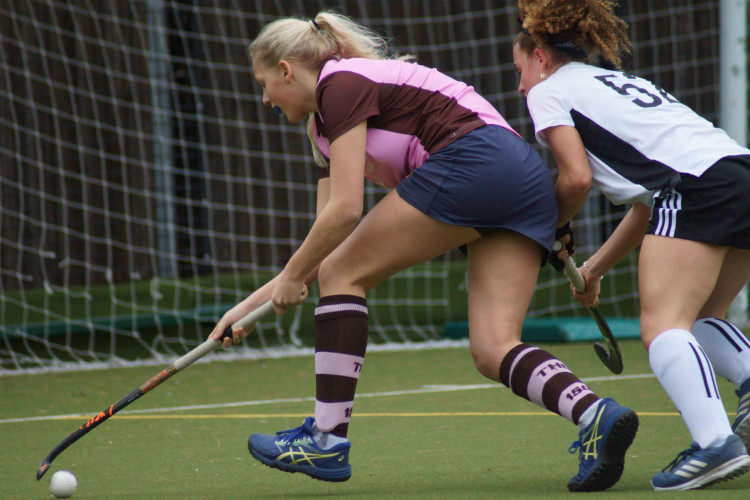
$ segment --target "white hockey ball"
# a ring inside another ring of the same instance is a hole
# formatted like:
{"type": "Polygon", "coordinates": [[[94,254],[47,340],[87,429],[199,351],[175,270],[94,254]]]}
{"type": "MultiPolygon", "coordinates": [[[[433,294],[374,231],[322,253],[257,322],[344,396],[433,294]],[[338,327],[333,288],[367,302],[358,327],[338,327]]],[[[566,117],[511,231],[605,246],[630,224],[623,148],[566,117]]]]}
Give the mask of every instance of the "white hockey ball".
{"type": "Polygon", "coordinates": [[[54,473],[50,480],[50,492],[57,498],[68,498],[72,496],[76,490],[77,486],[77,481],[75,475],[68,471],[62,470],[54,473]]]}

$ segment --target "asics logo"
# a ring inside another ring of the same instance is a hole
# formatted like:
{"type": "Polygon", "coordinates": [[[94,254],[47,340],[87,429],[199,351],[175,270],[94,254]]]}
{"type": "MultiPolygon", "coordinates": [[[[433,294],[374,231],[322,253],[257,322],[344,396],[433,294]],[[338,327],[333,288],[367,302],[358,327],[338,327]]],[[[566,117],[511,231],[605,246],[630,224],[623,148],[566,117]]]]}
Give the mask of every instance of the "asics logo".
{"type": "Polygon", "coordinates": [[[591,459],[596,460],[598,457],[598,446],[599,442],[603,437],[598,431],[600,420],[604,410],[604,404],[601,404],[597,414],[591,431],[587,438],[581,444],[581,454],[583,459],[591,459]]]}
{"type": "Polygon", "coordinates": [[[338,461],[342,461],[346,457],[338,452],[334,453],[325,453],[327,454],[311,452],[300,446],[296,448],[290,448],[289,451],[282,453],[275,458],[279,461],[284,461],[292,465],[307,464],[312,466],[316,465],[314,461],[324,459],[336,457],[337,455],[341,455],[338,461]]]}

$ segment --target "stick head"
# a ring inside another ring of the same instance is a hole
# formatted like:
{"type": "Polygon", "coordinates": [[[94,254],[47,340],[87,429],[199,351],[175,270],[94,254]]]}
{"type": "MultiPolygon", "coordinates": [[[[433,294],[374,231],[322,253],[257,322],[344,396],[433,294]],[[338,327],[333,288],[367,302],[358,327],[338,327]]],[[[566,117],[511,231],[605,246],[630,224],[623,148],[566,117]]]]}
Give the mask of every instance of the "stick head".
{"type": "Polygon", "coordinates": [[[37,470],[36,478],[39,480],[43,477],[49,468],[50,462],[47,458],[41,464],[37,470]]]}
{"type": "Polygon", "coordinates": [[[609,346],[609,351],[602,343],[596,342],[593,347],[597,355],[605,366],[611,371],[616,374],[621,374],[623,370],[623,365],[621,356],[618,351],[609,346]]]}

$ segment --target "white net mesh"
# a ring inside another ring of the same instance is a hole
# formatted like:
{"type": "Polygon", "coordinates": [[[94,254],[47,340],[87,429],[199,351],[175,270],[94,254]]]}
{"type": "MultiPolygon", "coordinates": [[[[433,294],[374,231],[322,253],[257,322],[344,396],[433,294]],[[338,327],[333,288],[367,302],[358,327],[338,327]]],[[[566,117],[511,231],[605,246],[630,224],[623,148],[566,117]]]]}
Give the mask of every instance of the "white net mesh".
{"type": "MultiPolygon", "coordinates": [[[[529,141],[534,137],[511,61],[511,41],[518,28],[516,2],[464,1],[384,1],[292,2],[212,0],[101,2],[90,0],[0,0],[0,373],[74,366],[127,363],[183,353],[201,342],[224,311],[280,270],[313,221],[315,174],[304,129],[281,121],[262,105],[245,47],[262,26],[280,16],[312,17],[318,10],[335,8],[392,38],[392,48],[477,87],[529,141]]],[[[718,2],[633,0],[621,3],[635,42],[632,64],[638,73],[659,83],[711,121],[718,111],[718,2]]],[[[465,318],[464,260],[455,253],[402,273],[376,288],[370,295],[372,342],[408,342],[439,338],[444,321],[465,318]]],[[[310,302],[284,318],[262,325],[247,341],[246,349],[302,345],[311,335],[310,302]]],[[[579,253],[591,253],[623,213],[594,195],[576,224],[579,253]]],[[[635,313],[634,259],[629,259],[605,282],[603,307],[610,313],[628,317],[635,313]]],[[[560,277],[544,269],[530,316],[579,314],[560,277]]],[[[368,207],[384,193],[369,185],[368,207]]]]}

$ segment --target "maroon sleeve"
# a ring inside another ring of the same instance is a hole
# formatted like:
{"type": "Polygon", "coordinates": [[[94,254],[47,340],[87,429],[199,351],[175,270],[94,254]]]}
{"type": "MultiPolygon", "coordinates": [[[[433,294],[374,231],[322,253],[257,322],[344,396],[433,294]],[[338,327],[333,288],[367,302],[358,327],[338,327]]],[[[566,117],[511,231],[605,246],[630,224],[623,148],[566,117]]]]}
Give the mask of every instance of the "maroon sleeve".
{"type": "Polygon", "coordinates": [[[326,136],[331,143],[356,125],[370,117],[379,115],[379,96],[380,88],[378,84],[358,74],[345,71],[332,73],[319,82],[316,92],[316,97],[320,114],[325,125],[326,136]]]}

